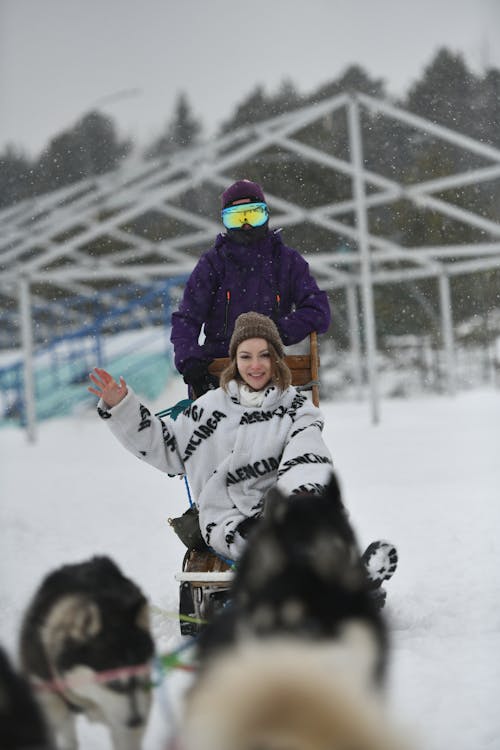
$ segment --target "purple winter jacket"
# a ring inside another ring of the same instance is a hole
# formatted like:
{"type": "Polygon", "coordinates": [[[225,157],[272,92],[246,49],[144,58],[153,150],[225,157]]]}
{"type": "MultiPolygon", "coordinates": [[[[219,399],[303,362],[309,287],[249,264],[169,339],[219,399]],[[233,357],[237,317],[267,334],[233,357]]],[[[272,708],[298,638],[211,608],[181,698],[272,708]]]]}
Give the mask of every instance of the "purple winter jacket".
{"type": "Polygon", "coordinates": [[[284,344],[289,345],[299,342],[313,330],[323,334],[330,324],[330,309],[327,294],[319,289],[309,270],[308,264],[298,252],[284,244],[279,233],[270,231],[262,240],[247,246],[237,244],[224,234],[218,235],[214,246],[201,256],[188,281],[178,311],[173,313],[171,337],[175,353],[175,365],[181,373],[195,360],[204,360],[228,356],[229,343],[238,314],[252,310],[267,315],[275,320],[284,344]],[[205,340],[202,346],[197,343],[203,322],[205,326],[205,340]]]}

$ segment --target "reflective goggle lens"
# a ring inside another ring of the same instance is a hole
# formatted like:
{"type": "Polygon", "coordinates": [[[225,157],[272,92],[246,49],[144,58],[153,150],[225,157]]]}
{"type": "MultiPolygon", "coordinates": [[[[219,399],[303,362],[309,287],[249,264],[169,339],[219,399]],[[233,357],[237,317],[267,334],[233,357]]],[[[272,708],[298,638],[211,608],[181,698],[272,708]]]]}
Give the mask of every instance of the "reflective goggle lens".
{"type": "Polygon", "coordinates": [[[255,227],[261,226],[268,220],[268,211],[266,203],[260,202],[256,202],[227,207],[222,210],[222,219],[224,226],[228,229],[236,229],[240,228],[245,224],[255,227]]]}

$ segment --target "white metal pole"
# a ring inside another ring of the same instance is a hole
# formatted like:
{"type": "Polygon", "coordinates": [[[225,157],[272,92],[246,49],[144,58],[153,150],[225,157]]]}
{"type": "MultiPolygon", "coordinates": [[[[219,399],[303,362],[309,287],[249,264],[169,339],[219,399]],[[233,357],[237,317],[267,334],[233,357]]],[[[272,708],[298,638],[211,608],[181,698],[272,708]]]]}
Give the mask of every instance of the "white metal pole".
{"type": "Polygon", "coordinates": [[[347,309],[349,329],[350,348],[352,363],[352,372],[357,398],[361,400],[362,392],[362,363],[361,342],[359,326],[358,311],[357,288],[353,283],[346,286],[347,309]]]}
{"type": "Polygon", "coordinates": [[[456,390],[455,377],[455,351],[453,326],[449,276],[445,273],[441,273],[439,277],[440,308],[441,318],[441,333],[445,356],[446,379],[447,391],[449,395],[454,395],[456,390]]]}
{"type": "Polygon", "coordinates": [[[363,179],[363,153],[359,106],[356,96],[351,95],[348,110],[349,138],[351,157],[353,168],[353,191],[356,207],[356,220],[360,255],[362,304],[363,308],[364,331],[371,410],[372,423],[376,425],[379,421],[379,404],[377,382],[376,359],[376,336],[373,293],[371,274],[370,253],[368,234],[368,221],[364,180],[363,179]]]}
{"type": "Polygon", "coordinates": [[[35,442],[36,438],[36,417],[35,394],[35,385],[33,355],[33,340],[31,311],[30,288],[30,283],[28,277],[21,277],[19,281],[19,302],[21,321],[21,332],[24,369],[23,376],[24,404],[27,438],[29,442],[35,442]]]}

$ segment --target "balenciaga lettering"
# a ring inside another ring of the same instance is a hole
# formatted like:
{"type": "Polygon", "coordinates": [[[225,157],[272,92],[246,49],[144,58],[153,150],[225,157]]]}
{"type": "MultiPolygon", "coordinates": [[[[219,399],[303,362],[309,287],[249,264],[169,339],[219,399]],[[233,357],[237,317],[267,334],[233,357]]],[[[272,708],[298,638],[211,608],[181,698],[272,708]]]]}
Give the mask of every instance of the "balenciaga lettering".
{"type": "Polygon", "coordinates": [[[251,424],[259,422],[266,422],[272,419],[274,413],[270,411],[265,412],[261,410],[250,412],[245,412],[242,417],[240,421],[240,425],[251,424]]]}
{"type": "Polygon", "coordinates": [[[311,423],[294,431],[291,435],[291,438],[295,437],[298,434],[303,431],[307,429],[314,428],[319,428],[320,431],[322,431],[324,426],[324,422],[323,421],[318,419],[311,423]]]}
{"type": "Polygon", "coordinates": [[[205,528],[205,540],[207,545],[210,545],[212,530],[218,525],[214,522],[210,522],[212,523],[207,524],[205,528]]]}
{"type": "Polygon", "coordinates": [[[162,429],[163,439],[166,447],[172,452],[176,452],[176,440],[174,436],[170,433],[166,425],[162,421],[162,429]]]}
{"type": "Polygon", "coordinates": [[[295,421],[297,415],[296,413],[299,408],[306,402],[307,398],[299,394],[297,394],[294,398],[288,410],[288,414],[293,422],[295,421]]]}
{"type": "MultiPolygon", "coordinates": [[[[272,419],[273,417],[282,418],[289,412],[285,407],[281,405],[272,411],[266,411],[258,410],[251,412],[245,412],[240,421],[240,425],[257,423],[260,422],[266,422],[272,419]]],[[[295,417],[295,410],[292,416],[295,417]]]]}
{"type": "Polygon", "coordinates": [[[194,431],[187,445],[186,446],[185,453],[182,459],[184,463],[194,454],[197,448],[202,442],[213,434],[217,428],[218,423],[224,418],[228,416],[222,412],[215,410],[210,417],[206,420],[205,424],[201,425],[196,429],[194,431]]]}
{"type": "Polygon", "coordinates": [[[189,417],[196,422],[200,421],[203,415],[204,411],[203,407],[201,407],[196,404],[192,404],[186,408],[186,410],[182,413],[186,416],[189,417]]]}
{"type": "Polygon", "coordinates": [[[262,459],[250,464],[239,467],[233,472],[228,472],[226,476],[226,486],[237,484],[248,479],[260,477],[277,470],[279,466],[279,461],[274,457],[269,457],[266,459],[262,459]]]}
{"type": "Polygon", "coordinates": [[[284,462],[278,473],[278,477],[280,477],[296,465],[305,464],[331,464],[332,462],[330,458],[326,456],[321,456],[314,453],[305,453],[305,454],[292,458],[284,462]]]}
{"type": "Polygon", "coordinates": [[[151,414],[149,410],[142,404],[140,404],[140,411],[141,421],[139,425],[138,432],[139,432],[151,426],[151,414]]]}

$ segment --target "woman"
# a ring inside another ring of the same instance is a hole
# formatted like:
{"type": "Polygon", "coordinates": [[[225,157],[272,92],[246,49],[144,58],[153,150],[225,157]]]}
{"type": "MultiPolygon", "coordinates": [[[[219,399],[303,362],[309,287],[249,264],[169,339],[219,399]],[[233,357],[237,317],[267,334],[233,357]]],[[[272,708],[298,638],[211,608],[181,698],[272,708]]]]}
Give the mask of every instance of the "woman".
{"type": "Polygon", "coordinates": [[[284,360],[284,348],[275,323],[264,315],[248,311],[237,318],[229,348],[230,364],[221,376],[221,387],[207,392],[193,403],[176,420],[154,417],[121,378],[119,384],[104,369],[96,368],[90,376],[93,386],[88,389],[99,397],[98,412],[121,443],[136,456],[170,475],[186,473],[199,511],[200,527],[205,542],[221,555],[234,559],[239,558],[249,529],[262,512],[264,495],[275,483],[287,494],[298,492],[321,492],[330,479],[332,459],[322,438],[323,418],[318,408],[292,386],[290,372],[284,360]]]}

